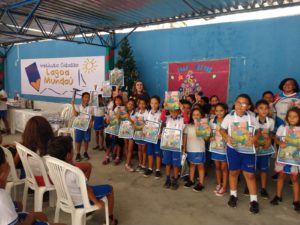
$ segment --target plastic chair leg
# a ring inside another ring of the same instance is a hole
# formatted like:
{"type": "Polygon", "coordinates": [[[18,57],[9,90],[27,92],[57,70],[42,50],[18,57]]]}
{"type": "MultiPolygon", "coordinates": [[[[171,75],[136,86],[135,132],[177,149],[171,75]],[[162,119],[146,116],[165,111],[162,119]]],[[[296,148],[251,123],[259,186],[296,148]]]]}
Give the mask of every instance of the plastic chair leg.
{"type": "Polygon", "coordinates": [[[60,207],[60,203],[57,203],[55,212],[54,223],[58,223],[59,221],[60,207]]]}
{"type": "Polygon", "coordinates": [[[105,202],[105,213],[106,225],[109,225],[109,210],[107,197],[104,202],[105,202]]]}
{"type": "Polygon", "coordinates": [[[42,210],[43,204],[43,200],[44,190],[38,189],[39,190],[35,190],[34,197],[34,211],[37,212],[41,212],[42,210]]]}
{"type": "Polygon", "coordinates": [[[23,205],[23,211],[26,211],[27,202],[28,190],[29,188],[27,183],[26,182],[24,186],[23,197],[22,203],[23,205]]]}

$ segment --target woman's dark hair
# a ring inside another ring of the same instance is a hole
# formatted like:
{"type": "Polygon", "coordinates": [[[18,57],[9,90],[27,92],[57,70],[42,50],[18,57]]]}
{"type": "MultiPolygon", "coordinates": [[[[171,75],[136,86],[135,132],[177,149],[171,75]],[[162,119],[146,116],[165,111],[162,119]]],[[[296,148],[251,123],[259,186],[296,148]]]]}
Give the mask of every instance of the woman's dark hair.
{"type": "Polygon", "coordinates": [[[295,88],[294,87],[294,92],[299,92],[299,86],[296,80],[292,78],[287,78],[283,80],[282,80],[279,85],[280,86],[278,86],[281,91],[283,91],[283,86],[284,86],[286,82],[290,80],[294,82],[295,88]]]}
{"type": "Polygon", "coordinates": [[[73,146],[73,141],[71,137],[69,136],[57,136],[59,137],[55,137],[51,140],[49,142],[47,147],[47,151],[50,156],[54,157],[63,161],[65,161],[67,154],[72,152],[73,146]]]}
{"type": "Polygon", "coordinates": [[[209,98],[207,96],[203,96],[200,98],[202,98],[205,103],[205,104],[209,104],[209,98]]]}
{"type": "Polygon", "coordinates": [[[82,94],[82,98],[86,95],[90,96],[90,94],[91,93],[85,92],[83,93],[82,94]]]}
{"type": "Polygon", "coordinates": [[[0,166],[6,162],[6,159],[5,154],[1,146],[0,147],[0,166]]]}
{"type": "Polygon", "coordinates": [[[199,109],[197,108],[193,108],[190,113],[189,124],[194,124],[194,120],[193,120],[192,116],[194,112],[195,111],[199,111],[201,116],[201,118],[205,117],[205,115],[204,111],[200,108],[199,109]]]}
{"type": "Polygon", "coordinates": [[[269,104],[266,100],[262,99],[258,101],[257,101],[255,105],[255,108],[257,108],[261,105],[267,105],[265,106],[269,107],[269,104]]]}
{"type": "Polygon", "coordinates": [[[156,99],[160,105],[160,97],[156,95],[153,96],[151,96],[150,101],[153,99],[156,99]]]}
{"type": "Polygon", "coordinates": [[[299,121],[298,122],[296,125],[296,126],[300,126],[300,109],[296,107],[291,107],[293,108],[290,108],[287,112],[285,119],[289,124],[288,117],[288,116],[290,112],[294,112],[298,114],[299,121]]]}
{"type": "Polygon", "coordinates": [[[219,97],[217,95],[213,95],[209,98],[210,102],[213,98],[217,98],[219,102],[219,97]]]}
{"type": "Polygon", "coordinates": [[[215,107],[222,107],[226,112],[225,116],[228,112],[228,105],[225,103],[220,102],[216,104],[215,107]]]}
{"type": "Polygon", "coordinates": [[[113,101],[113,111],[117,106],[115,102],[116,102],[116,98],[117,99],[121,100],[121,105],[123,105],[123,98],[120,96],[116,96],[113,101]]]}
{"type": "MultiPolygon", "coordinates": [[[[248,110],[253,111],[254,110],[254,106],[250,96],[247,94],[243,93],[243,94],[238,95],[235,100],[235,101],[239,98],[244,98],[248,100],[248,104],[250,105],[250,109],[248,110]]],[[[233,104],[233,108],[234,110],[234,106],[233,104]]]]}
{"type": "Polygon", "coordinates": [[[263,98],[266,94],[271,94],[273,97],[274,95],[272,91],[265,91],[262,95],[263,98]]]}
{"type": "Polygon", "coordinates": [[[43,156],[47,154],[47,145],[49,141],[50,140],[54,138],[54,134],[51,126],[47,120],[44,117],[40,116],[33,116],[26,124],[25,129],[22,135],[22,142],[24,146],[35,152],[39,151],[39,156],[43,156]]]}
{"type": "Polygon", "coordinates": [[[192,102],[193,104],[196,100],[195,95],[194,94],[191,94],[187,96],[191,98],[193,102],[192,102]]]}
{"type": "Polygon", "coordinates": [[[137,102],[137,106],[141,101],[144,101],[147,107],[147,100],[143,98],[138,98],[137,102]]]}

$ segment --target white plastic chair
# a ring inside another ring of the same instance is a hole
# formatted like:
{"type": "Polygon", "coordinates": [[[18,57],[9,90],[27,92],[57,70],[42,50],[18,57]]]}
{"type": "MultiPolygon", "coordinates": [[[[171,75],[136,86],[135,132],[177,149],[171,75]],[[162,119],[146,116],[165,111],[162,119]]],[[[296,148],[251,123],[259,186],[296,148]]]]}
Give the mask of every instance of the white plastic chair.
{"type": "Polygon", "coordinates": [[[58,129],[58,136],[71,136],[73,139],[73,147],[75,150],[75,131],[72,127],[73,122],[75,118],[73,115],[72,108],[73,107],[69,104],[62,110],[61,115],[61,117],[63,120],[66,127],[65,127],[58,129]]]}
{"type": "MultiPolygon", "coordinates": [[[[11,194],[13,188],[17,187],[21,185],[25,184],[25,179],[20,179],[15,166],[13,156],[10,150],[2,146],[1,146],[5,154],[6,158],[7,161],[10,167],[10,172],[9,176],[7,180],[6,186],[5,188],[8,193],[11,194]]],[[[16,188],[13,193],[14,200],[16,200],[16,188]]]]}
{"type": "Polygon", "coordinates": [[[49,191],[50,195],[49,202],[52,208],[55,204],[55,198],[56,200],[55,191],[55,187],[51,183],[49,179],[45,165],[42,158],[37,154],[24,146],[17,142],[16,143],[16,147],[24,168],[26,175],[24,191],[23,196],[23,206],[24,212],[26,209],[27,198],[28,192],[28,188],[34,190],[34,211],[42,211],[43,201],[43,196],[45,192],[49,191]],[[45,186],[39,186],[35,178],[36,171],[38,171],[42,176],[44,180],[45,186]],[[34,169],[33,167],[32,163],[34,163],[34,169]]]}
{"type": "MultiPolygon", "coordinates": [[[[57,192],[57,201],[54,222],[58,224],[60,209],[66,212],[71,214],[72,220],[72,225],[86,225],[86,214],[95,211],[99,209],[95,206],[91,205],[88,197],[86,183],[86,179],[84,173],[78,168],[72,165],[50,156],[44,156],[45,161],[47,166],[49,170],[49,174],[53,182],[57,192]],[[72,172],[78,177],[80,185],[81,194],[83,202],[83,208],[75,208],[74,204],[70,195],[69,190],[66,183],[66,172],[72,172]]],[[[106,197],[100,199],[105,202],[105,207],[106,225],[109,225],[109,218],[108,201],[106,197]]]]}

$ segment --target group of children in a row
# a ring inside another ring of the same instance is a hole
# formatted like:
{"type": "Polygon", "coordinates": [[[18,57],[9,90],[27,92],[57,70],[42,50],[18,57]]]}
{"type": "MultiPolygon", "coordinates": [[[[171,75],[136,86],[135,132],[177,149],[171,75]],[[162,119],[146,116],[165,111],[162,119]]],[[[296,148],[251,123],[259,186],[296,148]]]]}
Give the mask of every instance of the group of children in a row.
{"type": "MultiPolygon", "coordinates": [[[[235,208],[237,204],[237,192],[238,180],[241,170],[245,178],[250,197],[250,212],[259,213],[259,205],[257,199],[257,188],[255,176],[256,169],[260,171],[261,179],[261,194],[262,198],[268,198],[267,187],[267,174],[269,167],[270,155],[245,154],[236,150],[230,132],[231,124],[245,122],[255,130],[253,136],[249,135],[247,145],[257,147],[257,141],[261,134],[261,128],[269,131],[263,148],[268,149],[274,144],[280,147],[285,147],[284,136],[285,126],[300,126],[300,109],[296,108],[289,109],[286,115],[286,124],[279,127],[276,133],[274,119],[270,117],[271,110],[270,105],[273,101],[273,96],[271,92],[265,92],[262,99],[255,104],[255,109],[251,112],[253,106],[250,97],[245,94],[238,95],[234,103],[234,110],[230,111],[225,103],[219,103],[217,95],[210,98],[211,105],[194,103],[192,95],[180,103],[180,110],[170,110],[160,109],[160,98],[156,96],[151,96],[148,111],[146,99],[138,99],[137,103],[131,98],[126,104],[127,113],[125,117],[134,125],[137,119],[141,117],[146,121],[161,122],[163,127],[183,130],[182,152],[165,150],[160,150],[160,139],[157,144],[129,139],[123,139],[110,134],[106,134],[106,153],[102,164],[106,165],[110,162],[111,152],[115,153],[114,164],[119,165],[121,151],[124,145],[126,159],[125,168],[129,172],[139,171],[146,177],[153,175],[155,159],[155,178],[161,178],[161,164],[165,165],[166,182],[163,187],[175,190],[179,187],[178,179],[180,175],[182,154],[187,152],[187,159],[189,163],[189,180],[184,184],[185,189],[191,187],[197,192],[204,188],[205,174],[205,167],[208,151],[207,143],[215,141],[215,136],[219,135],[223,138],[225,145],[224,154],[212,152],[210,157],[215,163],[217,185],[214,192],[219,196],[223,196],[227,191],[227,184],[229,176],[230,196],[228,205],[235,208]],[[216,132],[210,137],[200,138],[196,136],[194,120],[209,117],[211,129],[216,132]],[[131,162],[134,143],[138,145],[138,167],[134,169],[131,162]],[[195,171],[197,167],[199,177],[197,181],[195,178],[195,171]]],[[[297,166],[286,165],[281,163],[276,163],[275,169],[279,174],[276,195],[270,204],[276,205],[282,201],[282,192],[285,174],[290,174],[293,187],[293,203],[295,211],[300,211],[298,175],[299,170],[297,166]]],[[[99,149],[99,131],[101,138],[100,147],[104,148],[103,135],[104,123],[109,124],[109,116],[105,116],[105,109],[100,95],[99,98],[99,107],[94,118],[94,127],[96,131],[97,143],[95,149],[99,149]]],[[[85,158],[88,159],[87,151],[90,138],[90,130],[84,132],[76,130],[77,161],[81,160],[80,151],[81,140],[85,140],[85,158]]],[[[118,115],[120,111],[120,106],[124,106],[122,97],[117,95],[107,107],[107,114],[113,112],[118,115]]],[[[77,110],[74,106],[74,112],[92,112],[88,105],[89,99],[89,93],[83,93],[82,98],[82,103],[77,110]]]]}

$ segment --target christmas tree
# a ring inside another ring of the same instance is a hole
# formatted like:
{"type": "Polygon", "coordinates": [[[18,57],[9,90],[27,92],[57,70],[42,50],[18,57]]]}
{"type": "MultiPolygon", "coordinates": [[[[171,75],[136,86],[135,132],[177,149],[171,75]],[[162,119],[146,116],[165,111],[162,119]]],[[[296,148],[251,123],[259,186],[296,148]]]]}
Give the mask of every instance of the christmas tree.
{"type": "MultiPolygon", "coordinates": [[[[195,94],[201,91],[201,87],[200,85],[195,78],[195,74],[194,76],[193,71],[190,70],[185,77],[179,89],[179,90],[181,97],[185,96],[185,97],[191,94],[195,94]]],[[[178,75],[181,76],[183,75],[178,75]]]]}
{"type": "Polygon", "coordinates": [[[118,60],[115,66],[119,68],[124,70],[124,84],[123,91],[128,91],[129,96],[132,96],[132,92],[134,83],[138,78],[138,74],[136,64],[131,47],[127,38],[124,38],[121,45],[120,50],[118,53],[118,60]]]}

